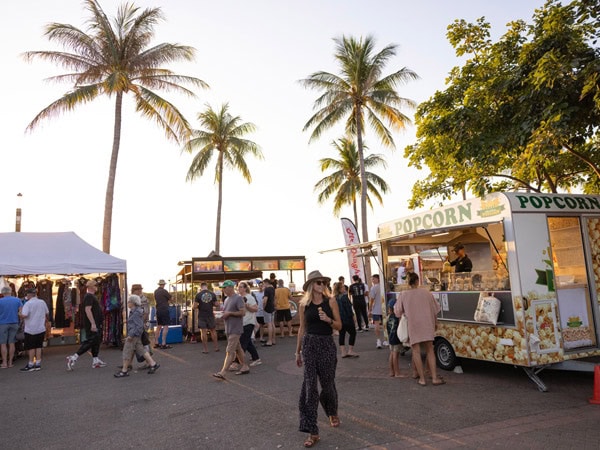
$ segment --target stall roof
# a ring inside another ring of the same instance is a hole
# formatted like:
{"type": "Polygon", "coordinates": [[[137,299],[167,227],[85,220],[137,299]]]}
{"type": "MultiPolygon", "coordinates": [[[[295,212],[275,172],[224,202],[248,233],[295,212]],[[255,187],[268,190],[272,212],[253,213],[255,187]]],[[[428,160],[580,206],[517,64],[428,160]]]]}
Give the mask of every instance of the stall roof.
{"type": "MultiPolygon", "coordinates": [[[[214,272],[198,273],[194,274],[193,281],[196,282],[222,282],[229,279],[236,281],[258,279],[256,278],[263,279],[263,271],[229,271],[227,272],[214,272]]],[[[190,271],[184,274],[183,269],[179,272],[176,284],[191,283],[192,279],[190,271]]]]}
{"type": "Polygon", "coordinates": [[[107,254],[89,244],[73,232],[50,232],[46,233],[28,232],[12,232],[8,233],[0,233],[0,275],[25,275],[58,274],[121,273],[126,273],[126,261],[107,254]]]}

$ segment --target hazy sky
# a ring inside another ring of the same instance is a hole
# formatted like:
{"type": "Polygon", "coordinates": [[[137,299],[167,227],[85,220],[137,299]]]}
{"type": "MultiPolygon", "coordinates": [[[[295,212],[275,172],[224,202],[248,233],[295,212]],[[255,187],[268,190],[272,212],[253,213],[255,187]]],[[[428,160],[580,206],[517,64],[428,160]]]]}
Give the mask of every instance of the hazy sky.
{"type": "MultiPolygon", "coordinates": [[[[133,2],[140,7],[161,7],[167,20],[158,26],[155,44],[172,41],[197,48],[196,61],[168,67],[178,72],[203,79],[212,89],[198,92],[196,100],[161,93],[178,106],[195,128],[197,114],[209,103],[215,108],[228,101],[231,113],[257,125],[258,131],[248,137],[260,145],[266,160],[247,160],[254,180],[249,186],[237,172],[224,172],[221,247],[222,256],[307,255],[307,271],[318,269],[332,277],[349,274],[343,253],[318,254],[320,250],[343,246],[340,220],[331,214],[331,204],[318,206],[313,186],[322,176],[317,159],[336,155],[330,143],[341,136],[337,129],[310,145],[302,128],[310,116],[317,93],[303,89],[297,81],[320,69],[337,73],[332,37],[374,35],[378,50],[391,43],[398,44],[397,56],[390,62],[386,74],[405,66],[415,71],[422,78],[399,89],[401,95],[421,103],[440,90],[450,69],[460,63],[446,38],[447,26],[456,19],[474,21],[483,15],[491,22],[494,38],[504,34],[507,22],[518,19],[530,20],[535,8],[542,6],[542,0],[456,0],[450,1],[352,0],[254,1],[240,0],[199,1],[184,0],[146,0],[133,2]]],[[[0,232],[14,231],[17,192],[23,193],[23,232],[71,231],[101,249],[105,193],[112,139],[114,100],[105,98],[48,121],[31,134],[24,134],[27,125],[39,111],[66,92],[71,86],[45,83],[44,78],[63,73],[63,69],[43,62],[25,63],[20,55],[27,50],[61,50],[43,36],[43,27],[50,22],[68,23],[84,29],[87,16],[79,0],[32,0],[5,2],[0,38],[3,69],[0,73],[4,111],[0,124],[2,173],[0,232]]],[[[128,283],[142,283],[146,290],[153,290],[159,278],[175,280],[177,261],[206,256],[214,248],[217,192],[212,172],[193,183],[184,181],[191,160],[152,123],[136,114],[131,101],[124,101],[122,135],[115,190],[111,253],[128,261],[128,283]]],[[[403,156],[405,146],[415,141],[415,128],[394,136],[397,146],[395,153],[381,147],[369,129],[364,139],[372,152],[386,155],[388,170],[375,170],[390,184],[392,192],[369,215],[369,238],[374,239],[377,224],[409,214],[406,206],[412,184],[421,174],[407,166],[403,156]]],[[[112,17],[121,1],[103,0],[101,4],[108,15],[112,17]]],[[[350,207],[342,215],[353,218],[350,207]]]]}

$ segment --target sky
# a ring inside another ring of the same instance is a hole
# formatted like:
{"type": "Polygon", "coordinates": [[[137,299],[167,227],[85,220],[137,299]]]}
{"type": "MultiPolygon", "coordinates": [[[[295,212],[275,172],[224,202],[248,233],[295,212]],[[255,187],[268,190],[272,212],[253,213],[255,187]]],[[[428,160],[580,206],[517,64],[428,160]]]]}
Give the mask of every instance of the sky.
{"type": "MultiPolygon", "coordinates": [[[[402,0],[305,0],[301,1],[255,0],[190,1],[186,0],[139,0],[132,3],[141,8],[160,6],[167,20],[157,25],[154,43],[171,42],[195,47],[196,60],[167,66],[175,72],[200,78],[210,85],[210,90],[196,90],[197,98],[192,99],[167,92],[159,93],[178,107],[194,128],[200,127],[196,117],[208,104],[216,109],[228,101],[231,113],[257,126],[257,132],[246,136],[260,146],[265,160],[247,159],[253,180],[249,185],[238,172],[224,172],[221,241],[222,257],[252,256],[305,255],[307,272],[317,269],[329,277],[348,276],[347,258],[342,252],[320,253],[344,245],[340,218],[333,215],[331,202],[319,206],[313,187],[325,174],[320,171],[318,159],[337,156],[330,143],[343,135],[339,127],[309,145],[310,133],[301,131],[312,113],[318,92],[304,89],[297,81],[319,70],[338,73],[333,57],[335,36],[374,36],[377,51],[389,44],[397,44],[397,55],[389,61],[385,75],[406,66],[421,77],[397,89],[400,95],[420,103],[445,87],[445,80],[452,67],[462,64],[446,38],[447,26],[459,18],[471,22],[483,16],[491,23],[493,39],[503,35],[508,22],[519,19],[530,21],[535,9],[543,6],[543,0],[423,0],[415,3],[402,0]]],[[[80,0],[32,0],[4,3],[0,40],[3,68],[0,75],[4,112],[0,125],[2,173],[0,195],[0,232],[14,232],[18,192],[22,194],[22,232],[52,232],[71,231],[101,250],[105,195],[112,140],[114,99],[101,99],[43,123],[30,134],[24,130],[38,112],[69,90],[69,85],[47,83],[46,78],[64,73],[62,68],[41,61],[25,62],[21,53],[34,50],[63,50],[43,37],[44,26],[51,22],[66,23],[85,29],[87,15],[80,0]]],[[[175,281],[179,261],[208,256],[215,246],[217,190],[212,169],[191,184],[185,178],[193,156],[181,151],[181,146],[167,139],[156,125],[135,113],[132,101],[123,103],[122,138],[116,177],[110,254],[127,260],[128,284],[142,283],[146,291],[154,290],[159,279],[175,281]]],[[[369,129],[364,138],[372,153],[383,154],[389,168],[373,170],[387,181],[392,191],[369,212],[369,239],[375,239],[378,224],[414,213],[406,208],[413,183],[425,174],[407,166],[403,148],[415,142],[415,126],[394,134],[396,151],[383,148],[369,129]]],[[[100,2],[107,15],[114,16],[121,1],[105,0],[100,2]]],[[[340,216],[353,218],[350,206],[340,216]]],[[[296,273],[293,281],[302,282],[302,273],[296,273]]],[[[415,111],[403,111],[412,118],[415,111]]],[[[277,273],[287,281],[286,273],[277,273]]]]}

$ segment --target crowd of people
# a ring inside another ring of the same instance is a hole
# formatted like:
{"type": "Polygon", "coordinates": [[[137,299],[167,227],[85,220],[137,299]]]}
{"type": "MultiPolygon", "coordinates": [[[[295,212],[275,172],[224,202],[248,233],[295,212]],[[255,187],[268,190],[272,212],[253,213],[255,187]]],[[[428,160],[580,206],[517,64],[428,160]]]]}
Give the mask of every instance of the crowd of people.
{"type": "MultiPolygon", "coordinates": [[[[314,270],[309,274],[303,287],[304,293],[298,305],[298,329],[295,335],[292,323],[292,291],[272,276],[259,282],[254,286],[244,280],[238,283],[228,280],[222,283],[222,317],[227,340],[223,364],[212,376],[218,380],[225,380],[229,373],[245,375],[262,362],[257,346],[270,347],[276,344],[277,338],[296,337],[295,363],[304,373],[299,400],[299,431],[308,433],[303,446],[312,447],[320,441],[317,419],[318,405],[322,405],[332,427],[340,426],[335,378],[338,354],[343,358],[359,358],[354,348],[358,334],[373,330],[376,348],[389,347],[389,376],[399,378],[413,377],[421,387],[427,385],[426,374],[421,355],[423,350],[433,386],[446,383],[437,373],[433,344],[439,305],[428,290],[419,288],[419,276],[413,272],[406,273],[408,289],[396,294],[393,283],[388,287],[384,303],[381,298],[381,286],[378,273],[372,276],[370,287],[355,275],[349,288],[342,276],[332,286],[330,278],[314,270]],[[403,314],[408,320],[409,348],[397,336],[398,323],[403,314]],[[410,348],[412,352],[411,373],[400,371],[399,356],[410,348]],[[384,315],[386,328],[388,339],[384,338],[384,315]]],[[[160,366],[153,357],[153,348],[168,349],[167,338],[169,322],[168,307],[172,300],[171,295],[164,287],[165,281],[161,279],[155,292],[158,324],[154,334],[155,342],[152,348],[149,335],[149,304],[140,284],[134,284],[127,300],[127,324],[121,365],[114,375],[118,379],[129,376],[134,356],[148,374],[153,374],[160,366]]],[[[20,322],[24,323],[24,345],[29,357],[23,372],[41,370],[43,342],[47,333],[48,310],[45,302],[37,299],[35,289],[27,290],[25,303],[10,295],[10,289],[3,288],[0,299],[0,342],[2,360],[0,369],[13,367],[16,337],[20,322]]],[[[96,282],[90,279],[86,286],[86,294],[83,300],[84,320],[79,350],[66,358],[67,371],[72,371],[81,356],[90,352],[94,369],[107,366],[99,357],[101,329],[101,311],[96,294],[96,282]]],[[[203,353],[209,353],[209,334],[214,352],[220,351],[216,323],[217,296],[203,282],[194,300],[193,310],[197,312],[197,326],[203,353]]]]}

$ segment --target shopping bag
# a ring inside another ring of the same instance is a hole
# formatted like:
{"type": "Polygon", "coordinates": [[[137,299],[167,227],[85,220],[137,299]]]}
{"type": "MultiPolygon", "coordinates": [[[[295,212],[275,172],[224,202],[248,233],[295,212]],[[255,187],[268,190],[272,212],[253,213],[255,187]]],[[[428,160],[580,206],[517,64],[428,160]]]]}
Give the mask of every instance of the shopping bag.
{"type": "Polygon", "coordinates": [[[403,314],[400,320],[397,331],[397,335],[401,343],[405,345],[408,345],[409,341],[408,328],[408,323],[407,318],[405,314],[403,314]]]}

